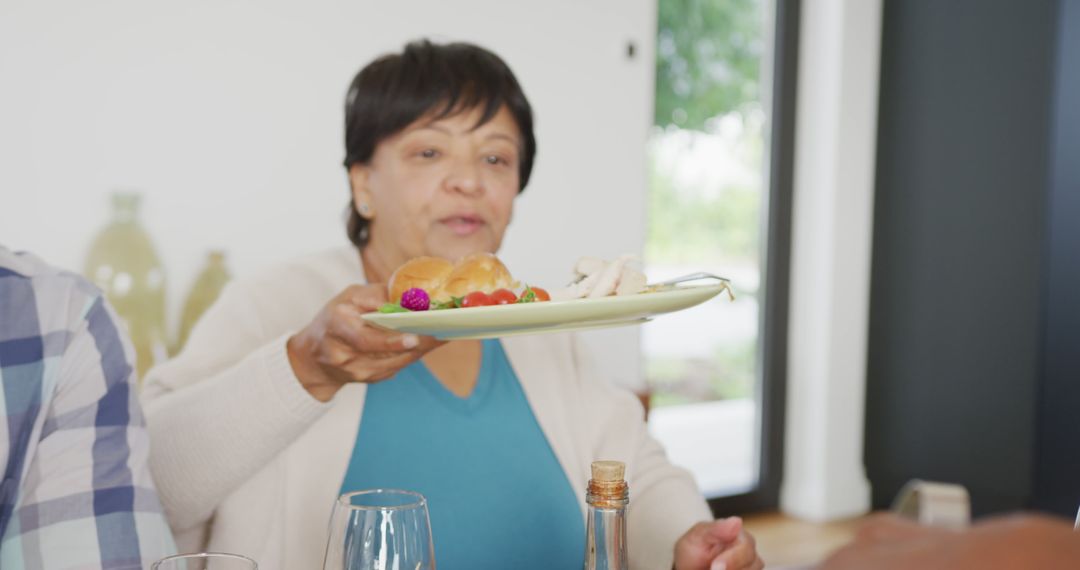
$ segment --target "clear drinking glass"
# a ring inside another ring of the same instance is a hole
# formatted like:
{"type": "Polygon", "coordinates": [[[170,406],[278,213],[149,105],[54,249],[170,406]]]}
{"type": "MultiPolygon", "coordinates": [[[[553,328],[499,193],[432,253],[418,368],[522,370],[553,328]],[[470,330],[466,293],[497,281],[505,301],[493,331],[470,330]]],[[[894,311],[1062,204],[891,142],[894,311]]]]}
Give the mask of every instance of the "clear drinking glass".
{"type": "Polygon", "coordinates": [[[163,558],[152,565],[151,570],[257,570],[258,566],[255,561],[240,555],[221,553],[198,553],[194,554],[184,554],[163,558]]]}
{"type": "Polygon", "coordinates": [[[323,570],[435,570],[434,551],[426,499],[420,493],[391,489],[374,489],[343,494],[336,500],[331,519],[323,570]]]}

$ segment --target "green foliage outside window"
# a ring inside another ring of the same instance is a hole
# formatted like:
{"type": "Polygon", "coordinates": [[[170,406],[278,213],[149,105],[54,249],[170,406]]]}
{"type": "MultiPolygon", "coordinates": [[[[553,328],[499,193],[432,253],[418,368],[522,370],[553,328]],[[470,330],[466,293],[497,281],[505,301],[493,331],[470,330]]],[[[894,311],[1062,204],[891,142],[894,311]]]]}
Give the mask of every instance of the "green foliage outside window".
{"type": "Polygon", "coordinates": [[[745,187],[727,187],[720,196],[711,197],[698,192],[680,192],[677,184],[670,173],[658,168],[655,162],[650,170],[649,215],[649,233],[646,245],[646,257],[651,260],[662,260],[667,263],[691,264],[720,259],[756,259],[759,243],[758,218],[760,206],[760,194],[757,189],[745,187]]]}
{"type": "MultiPolygon", "coordinates": [[[[738,113],[749,127],[749,113],[761,107],[760,73],[763,39],[761,0],[659,0],[656,72],[655,141],[680,130],[709,134],[711,121],[730,113],[738,113]]],[[[751,260],[757,257],[760,192],[758,188],[722,188],[716,189],[678,188],[673,174],[653,156],[650,168],[650,220],[646,254],[649,259],[667,262],[689,262],[711,259],[736,257],[751,260]]],[[[744,160],[754,168],[761,168],[762,142],[760,130],[750,128],[744,160]]]]}
{"type": "MultiPolygon", "coordinates": [[[[764,42],[762,10],[763,0],[659,0],[656,66],[655,132],[653,136],[650,170],[649,225],[645,254],[650,263],[691,265],[707,262],[757,264],[762,188],[749,184],[712,188],[679,186],[678,165],[659,161],[656,149],[675,140],[689,140],[716,135],[719,117],[736,114],[744,128],[738,158],[749,170],[762,169],[764,141],[760,121],[750,117],[762,108],[761,69],[764,42]]],[[[646,376],[653,390],[652,403],[656,407],[692,402],[751,397],[754,389],[756,337],[718,345],[711,357],[684,358],[656,357],[646,358],[646,376]]],[[[756,295],[757,291],[738,291],[744,297],[756,295]]]]}
{"type": "Polygon", "coordinates": [[[656,81],[655,125],[662,127],[673,125],[685,129],[706,131],[709,119],[728,112],[738,110],[761,99],[759,80],[763,44],[760,0],[659,0],[656,81]]]}

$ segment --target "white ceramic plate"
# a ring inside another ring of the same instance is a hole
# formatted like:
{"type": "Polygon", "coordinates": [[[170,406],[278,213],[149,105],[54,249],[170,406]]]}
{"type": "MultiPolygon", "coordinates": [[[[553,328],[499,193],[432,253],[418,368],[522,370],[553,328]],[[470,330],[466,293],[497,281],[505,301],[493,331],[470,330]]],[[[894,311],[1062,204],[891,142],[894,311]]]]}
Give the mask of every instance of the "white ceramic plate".
{"type": "Polygon", "coordinates": [[[471,339],[494,338],[525,334],[572,331],[636,324],[649,320],[655,316],[695,306],[714,297],[726,288],[725,284],[683,286],[664,291],[589,299],[582,299],[404,313],[368,313],[362,317],[378,326],[396,331],[432,336],[442,339],[471,339]]]}

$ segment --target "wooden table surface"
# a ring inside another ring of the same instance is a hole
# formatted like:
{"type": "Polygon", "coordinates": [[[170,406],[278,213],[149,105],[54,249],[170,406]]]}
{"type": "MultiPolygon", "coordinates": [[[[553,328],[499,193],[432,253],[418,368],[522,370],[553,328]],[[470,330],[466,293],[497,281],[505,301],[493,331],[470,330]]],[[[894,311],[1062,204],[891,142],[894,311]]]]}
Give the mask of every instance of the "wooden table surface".
{"type": "Polygon", "coordinates": [[[819,562],[825,558],[834,550],[850,541],[863,517],[827,523],[812,523],[788,517],[779,513],[763,513],[744,517],[745,528],[755,537],[759,553],[766,564],[767,568],[813,564],[819,562]]]}

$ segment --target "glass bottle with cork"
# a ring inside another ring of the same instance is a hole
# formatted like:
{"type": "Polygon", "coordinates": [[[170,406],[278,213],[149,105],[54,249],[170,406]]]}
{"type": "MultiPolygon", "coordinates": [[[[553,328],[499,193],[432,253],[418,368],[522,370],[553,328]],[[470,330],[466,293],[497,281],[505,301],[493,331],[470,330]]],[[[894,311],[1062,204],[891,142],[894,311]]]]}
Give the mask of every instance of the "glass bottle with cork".
{"type": "Polygon", "coordinates": [[[588,507],[586,546],[584,565],[584,570],[627,570],[629,566],[626,529],[626,510],[629,500],[628,486],[625,480],[625,464],[618,461],[596,461],[591,464],[592,477],[589,481],[586,496],[588,507]]]}

